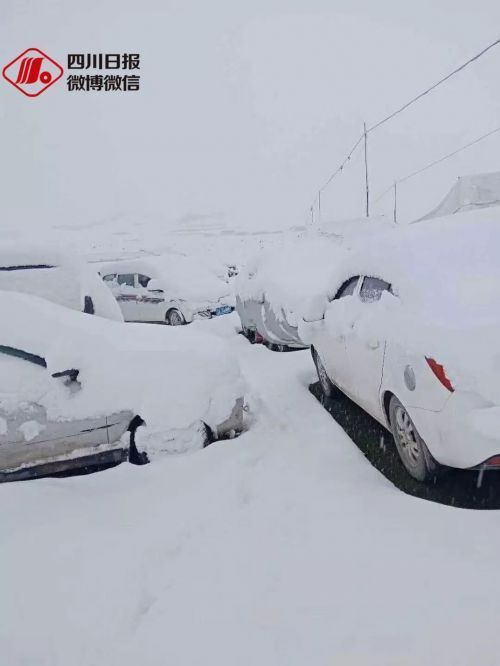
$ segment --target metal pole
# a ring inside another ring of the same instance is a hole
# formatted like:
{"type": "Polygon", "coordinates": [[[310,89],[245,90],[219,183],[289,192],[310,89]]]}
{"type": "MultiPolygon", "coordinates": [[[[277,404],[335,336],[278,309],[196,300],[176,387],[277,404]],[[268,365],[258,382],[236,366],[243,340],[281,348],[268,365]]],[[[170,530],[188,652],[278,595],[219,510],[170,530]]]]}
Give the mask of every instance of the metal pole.
{"type": "Polygon", "coordinates": [[[366,121],[364,124],[364,145],[365,167],[365,174],[366,196],[366,217],[369,217],[369,191],[368,168],[367,144],[367,134],[366,121]]]}
{"type": "Polygon", "coordinates": [[[311,226],[315,225],[314,224],[314,209],[312,205],[310,209],[311,215],[311,226]]]}
{"type": "Polygon", "coordinates": [[[397,223],[397,183],[395,180],[394,185],[394,223],[397,223]]]}
{"type": "Polygon", "coordinates": [[[318,225],[321,225],[321,189],[318,193],[318,225]]]}

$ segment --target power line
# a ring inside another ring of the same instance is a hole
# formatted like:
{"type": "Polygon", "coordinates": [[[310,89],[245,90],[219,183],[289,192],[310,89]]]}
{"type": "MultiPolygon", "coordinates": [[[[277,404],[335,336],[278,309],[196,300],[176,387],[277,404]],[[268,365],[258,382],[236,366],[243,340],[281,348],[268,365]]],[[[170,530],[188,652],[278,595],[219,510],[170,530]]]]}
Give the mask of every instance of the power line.
{"type": "Polygon", "coordinates": [[[351,158],[358,146],[360,145],[364,138],[364,132],[356,142],[346,157],[340,165],[336,169],[327,180],[319,190],[311,205],[311,209],[315,204],[317,200],[319,200],[321,192],[326,188],[335,177],[337,175],[342,172],[344,168],[351,158]]]}
{"type": "Polygon", "coordinates": [[[494,134],[500,131],[500,127],[497,128],[485,134],[471,142],[433,162],[422,168],[412,173],[397,181],[399,183],[401,183],[438,164],[452,157],[462,151],[476,144],[494,134]]]}
{"type": "MultiPolygon", "coordinates": [[[[333,172],[318,192],[312,203],[311,207],[313,207],[318,199],[318,195],[324,190],[337,175],[341,173],[360,144],[365,140],[367,135],[405,110],[410,106],[445,82],[481,57],[491,49],[500,44],[500,37],[464,63],[431,86],[410,100],[392,113],[375,124],[362,133],[348,154],[337,168],[333,172]]],[[[486,135],[476,141],[480,141],[490,135],[486,135]]],[[[386,191],[391,190],[393,186],[386,191]]],[[[375,203],[379,200],[378,198],[375,203]]]]}
{"type": "Polygon", "coordinates": [[[320,189],[320,191],[323,191],[336,175],[342,171],[345,166],[350,160],[357,147],[360,145],[364,138],[364,133],[360,135],[360,136],[346,157],[340,165],[332,174],[320,189]]]}
{"type": "Polygon", "coordinates": [[[389,191],[393,190],[394,186],[404,182],[440,163],[452,157],[466,149],[474,145],[500,131],[500,126],[494,129],[470,142],[451,152],[435,160],[421,168],[397,180],[377,197],[374,203],[376,203],[382,199],[389,191]]]}
{"type": "Polygon", "coordinates": [[[435,89],[440,85],[445,82],[482,56],[491,49],[499,44],[500,44],[500,38],[495,41],[460,66],[441,79],[433,85],[415,97],[385,118],[378,122],[367,130],[370,132],[376,129],[406,109],[411,105],[435,89]]]}

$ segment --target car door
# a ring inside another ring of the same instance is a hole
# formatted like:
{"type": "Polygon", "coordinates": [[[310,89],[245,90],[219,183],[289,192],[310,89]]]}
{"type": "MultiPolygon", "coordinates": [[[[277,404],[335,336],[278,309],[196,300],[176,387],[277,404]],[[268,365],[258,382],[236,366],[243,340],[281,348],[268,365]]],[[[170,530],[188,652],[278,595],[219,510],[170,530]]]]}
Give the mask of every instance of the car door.
{"type": "MultiPolygon", "coordinates": [[[[60,421],[48,419],[46,409],[36,401],[51,391],[58,382],[67,382],[66,377],[49,376],[44,358],[17,348],[0,345],[0,481],[3,475],[22,467],[31,467],[47,463],[60,456],[77,457],[93,454],[96,448],[115,441],[123,434],[133,414],[122,413],[105,416],[60,421]]],[[[67,385],[67,399],[71,400],[73,390],[67,385]]],[[[59,400],[65,398],[57,391],[59,400]]]]}
{"type": "MultiPolygon", "coordinates": [[[[136,275],[136,287],[138,296],[137,305],[139,321],[146,322],[150,322],[163,321],[164,317],[163,313],[164,309],[162,305],[164,301],[163,293],[159,290],[152,290],[149,288],[152,278],[149,276],[141,273],[136,275]]],[[[152,283],[154,287],[156,285],[152,283]]]]}
{"type": "Polygon", "coordinates": [[[137,297],[138,297],[135,279],[135,274],[131,273],[127,273],[125,274],[117,274],[116,280],[118,285],[117,288],[116,297],[122,311],[125,321],[137,321],[138,314],[137,297]]]}
{"type": "Polygon", "coordinates": [[[346,348],[345,321],[338,321],[340,310],[336,305],[337,302],[349,296],[354,296],[357,292],[359,276],[353,276],[342,284],[331,301],[332,307],[326,309],[324,324],[318,333],[315,346],[329,377],[340,389],[347,390],[346,368],[347,362],[346,348]]]}
{"type": "Polygon", "coordinates": [[[349,393],[361,407],[376,418],[380,418],[382,414],[379,395],[382,378],[386,341],[374,332],[367,332],[366,320],[362,320],[371,314],[369,310],[380,300],[384,291],[390,292],[392,286],[387,282],[377,277],[363,276],[357,297],[361,303],[361,309],[358,302],[356,315],[353,319],[350,330],[346,337],[347,378],[349,393]]]}

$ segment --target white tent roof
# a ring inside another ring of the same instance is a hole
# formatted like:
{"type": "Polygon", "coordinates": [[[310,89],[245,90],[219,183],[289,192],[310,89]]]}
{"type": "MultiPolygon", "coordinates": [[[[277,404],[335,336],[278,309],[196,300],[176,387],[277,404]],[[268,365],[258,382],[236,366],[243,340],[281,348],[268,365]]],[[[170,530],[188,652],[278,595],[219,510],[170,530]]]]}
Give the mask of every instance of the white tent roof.
{"type": "Polygon", "coordinates": [[[443,200],[438,206],[427,214],[415,221],[420,221],[485,207],[495,206],[500,205],[500,172],[492,172],[494,173],[479,174],[468,176],[459,177],[457,181],[443,200]]]}

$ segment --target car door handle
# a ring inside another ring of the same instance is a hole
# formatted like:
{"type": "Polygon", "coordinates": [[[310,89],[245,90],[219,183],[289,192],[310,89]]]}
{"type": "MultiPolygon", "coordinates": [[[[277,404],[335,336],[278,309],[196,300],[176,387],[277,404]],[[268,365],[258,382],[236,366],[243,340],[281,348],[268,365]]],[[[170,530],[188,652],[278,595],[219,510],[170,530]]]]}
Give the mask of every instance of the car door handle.
{"type": "Polygon", "coordinates": [[[369,340],[368,341],[368,346],[371,350],[375,350],[379,348],[380,346],[380,341],[375,339],[371,339],[369,340]]]}

